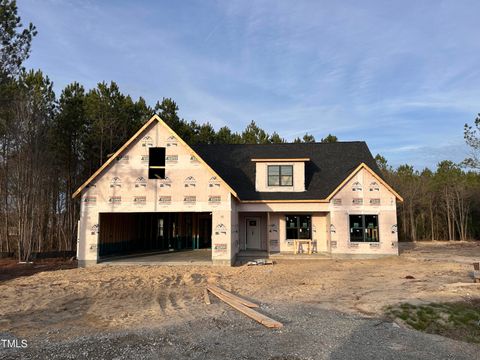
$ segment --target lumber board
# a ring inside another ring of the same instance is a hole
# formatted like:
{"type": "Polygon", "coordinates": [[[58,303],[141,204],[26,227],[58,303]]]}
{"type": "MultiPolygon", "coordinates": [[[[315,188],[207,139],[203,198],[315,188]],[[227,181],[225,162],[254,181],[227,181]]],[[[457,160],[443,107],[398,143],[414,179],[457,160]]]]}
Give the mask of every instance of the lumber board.
{"type": "Polygon", "coordinates": [[[278,329],[283,327],[283,324],[264,315],[256,311],[233,299],[216,292],[211,292],[216,296],[223,301],[232,307],[237,310],[268,328],[273,328],[278,329]]]}
{"type": "Polygon", "coordinates": [[[207,305],[211,305],[210,297],[209,296],[208,291],[206,288],[204,291],[204,300],[207,305]]]}
{"type": "Polygon", "coordinates": [[[215,292],[219,293],[224,296],[232,299],[239,302],[244,305],[250,308],[257,308],[260,306],[259,305],[242,298],[227,291],[217,286],[213,285],[207,285],[208,290],[216,295],[215,292]]]}

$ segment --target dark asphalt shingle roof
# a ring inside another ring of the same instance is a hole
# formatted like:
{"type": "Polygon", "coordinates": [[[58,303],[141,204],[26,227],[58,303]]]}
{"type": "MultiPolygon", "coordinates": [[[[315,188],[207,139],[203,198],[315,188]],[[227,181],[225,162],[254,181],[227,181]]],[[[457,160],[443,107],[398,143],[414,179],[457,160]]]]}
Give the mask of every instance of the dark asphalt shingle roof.
{"type": "Polygon", "coordinates": [[[365,142],[337,142],[335,143],[299,143],[277,144],[234,144],[196,145],[192,146],[193,150],[212,167],[215,172],[235,190],[241,200],[312,200],[324,199],[359,165],[363,162],[380,176],[382,176],[371,153],[365,142]],[[253,158],[311,158],[306,164],[305,182],[306,192],[255,192],[255,162],[250,161],[253,158]]]}

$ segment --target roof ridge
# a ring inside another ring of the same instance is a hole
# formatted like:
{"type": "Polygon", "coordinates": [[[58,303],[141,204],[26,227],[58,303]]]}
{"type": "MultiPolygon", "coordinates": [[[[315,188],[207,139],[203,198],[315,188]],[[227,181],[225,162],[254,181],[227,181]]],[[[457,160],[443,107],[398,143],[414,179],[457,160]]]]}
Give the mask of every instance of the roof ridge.
{"type": "Polygon", "coordinates": [[[189,145],[193,147],[196,146],[221,146],[225,145],[234,146],[269,146],[292,145],[313,145],[311,144],[320,145],[341,144],[362,143],[366,144],[366,141],[358,140],[354,140],[350,141],[346,141],[328,142],[324,142],[292,143],[267,143],[257,144],[231,143],[209,144],[195,144],[189,145]]]}

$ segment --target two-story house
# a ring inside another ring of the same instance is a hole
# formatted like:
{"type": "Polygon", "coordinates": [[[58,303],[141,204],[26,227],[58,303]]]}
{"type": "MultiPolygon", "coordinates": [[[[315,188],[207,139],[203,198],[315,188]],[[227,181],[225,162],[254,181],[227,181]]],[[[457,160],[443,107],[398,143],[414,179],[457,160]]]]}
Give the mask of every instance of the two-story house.
{"type": "Polygon", "coordinates": [[[293,252],[294,240],[301,239],[311,240],[317,252],[329,254],[389,255],[398,254],[396,202],[403,200],[383,179],[365,142],[307,143],[252,145],[187,145],[177,134],[155,115],[72,195],[81,197],[81,212],[79,221],[77,254],[80,266],[92,264],[116,255],[149,252],[175,251],[185,249],[211,249],[211,263],[231,265],[239,253],[246,250],[258,250],[268,254],[293,252]]]}

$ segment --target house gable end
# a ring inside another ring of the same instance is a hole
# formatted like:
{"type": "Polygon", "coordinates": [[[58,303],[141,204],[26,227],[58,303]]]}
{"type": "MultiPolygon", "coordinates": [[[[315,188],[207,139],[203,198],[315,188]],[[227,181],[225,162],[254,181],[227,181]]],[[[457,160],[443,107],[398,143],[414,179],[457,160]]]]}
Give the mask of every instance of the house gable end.
{"type": "MultiPolygon", "coordinates": [[[[111,178],[115,177],[117,167],[123,167],[131,170],[133,176],[138,179],[139,177],[148,178],[148,148],[154,146],[166,148],[166,165],[167,169],[178,163],[178,157],[181,153],[182,157],[182,161],[188,160],[187,168],[191,165],[194,167],[202,167],[206,172],[205,176],[209,179],[213,176],[219,181],[223,188],[226,188],[233,196],[238,198],[235,192],[206,162],[157,115],[155,115],[150,119],[118,150],[86,181],[78,188],[72,196],[74,198],[83,192],[108,174],[112,174],[111,178]]],[[[187,172],[186,177],[193,176],[187,172]]],[[[167,170],[167,178],[171,178],[167,170]]],[[[177,168],[183,168],[186,166],[177,166],[177,168]]],[[[123,169],[122,173],[126,173],[123,169]]]]}
{"type": "Polygon", "coordinates": [[[361,163],[358,167],[351,172],[335,189],[326,199],[326,200],[330,201],[341,191],[347,187],[351,187],[352,192],[361,192],[370,191],[370,188],[380,190],[382,186],[393,195],[398,201],[403,202],[403,198],[387,183],[375,172],[367,165],[365,163],[361,163]],[[368,172],[370,180],[366,181],[357,181],[355,177],[359,174],[362,170],[368,172]]]}

